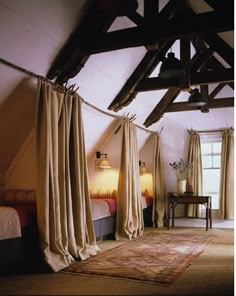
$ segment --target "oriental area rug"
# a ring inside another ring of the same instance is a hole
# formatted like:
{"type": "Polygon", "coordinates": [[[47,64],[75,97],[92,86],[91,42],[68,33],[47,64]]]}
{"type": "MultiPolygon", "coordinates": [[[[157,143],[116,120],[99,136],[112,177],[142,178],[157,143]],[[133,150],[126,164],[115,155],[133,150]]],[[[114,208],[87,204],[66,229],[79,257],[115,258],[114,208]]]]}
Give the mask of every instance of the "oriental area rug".
{"type": "Polygon", "coordinates": [[[66,273],[79,274],[96,275],[116,277],[120,278],[131,279],[154,283],[162,285],[169,285],[191,264],[192,260],[204,251],[213,238],[213,236],[202,235],[187,233],[176,234],[172,233],[157,233],[151,232],[139,238],[134,239],[117,247],[104,251],[95,256],[83,261],[76,261],[61,271],[66,273]]]}

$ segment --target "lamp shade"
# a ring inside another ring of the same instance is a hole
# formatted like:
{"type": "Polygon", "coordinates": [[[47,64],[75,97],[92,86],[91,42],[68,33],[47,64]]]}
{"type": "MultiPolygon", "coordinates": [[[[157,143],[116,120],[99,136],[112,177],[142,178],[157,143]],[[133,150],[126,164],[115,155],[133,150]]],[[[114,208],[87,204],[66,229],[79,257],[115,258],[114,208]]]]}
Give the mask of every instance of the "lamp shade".
{"type": "Polygon", "coordinates": [[[99,168],[107,169],[108,168],[112,168],[112,166],[107,158],[103,158],[105,159],[102,159],[101,163],[99,164],[99,168]]]}
{"type": "Polygon", "coordinates": [[[196,89],[193,90],[188,100],[188,103],[192,106],[202,106],[206,104],[207,104],[207,102],[206,98],[201,95],[199,91],[200,90],[196,88],[196,89]]]}
{"type": "Polygon", "coordinates": [[[139,161],[140,173],[140,175],[146,174],[147,173],[147,169],[145,165],[145,162],[139,161]]]}
{"type": "Polygon", "coordinates": [[[160,68],[159,77],[164,79],[179,78],[184,76],[185,75],[185,71],[182,65],[181,61],[176,58],[173,52],[169,52],[171,53],[168,53],[167,57],[163,62],[160,68]]]}
{"type": "Polygon", "coordinates": [[[147,173],[147,169],[145,165],[143,166],[141,166],[140,169],[140,175],[146,174],[147,173]]]}

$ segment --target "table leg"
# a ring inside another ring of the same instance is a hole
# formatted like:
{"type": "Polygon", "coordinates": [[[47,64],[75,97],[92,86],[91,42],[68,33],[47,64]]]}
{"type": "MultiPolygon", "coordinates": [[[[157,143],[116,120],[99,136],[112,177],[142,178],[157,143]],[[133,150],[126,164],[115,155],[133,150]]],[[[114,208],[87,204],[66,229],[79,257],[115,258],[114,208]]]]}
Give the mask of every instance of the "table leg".
{"type": "Polygon", "coordinates": [[[169,231],[169,226],[170,212],[170,205],[168,201],[167,210],[167,228],[169,231]]]}
{"type": "Polygon", "coordinates": [[[212,210],[211,199],[210,201],[210,206],[209,211],[210,225],[210,229],[212,229],[212,210]]]}
{"type": "Polygon", "coordinates": [[[206,230],[208,230],[209,218],[209,202],[207,202],[206,211],[206,230]]]}
{"type": "Polygon", "coordinates": [[[175,211],[175,206],[176,205],[172,204],[172,227],[174,227],[175,211]]]}

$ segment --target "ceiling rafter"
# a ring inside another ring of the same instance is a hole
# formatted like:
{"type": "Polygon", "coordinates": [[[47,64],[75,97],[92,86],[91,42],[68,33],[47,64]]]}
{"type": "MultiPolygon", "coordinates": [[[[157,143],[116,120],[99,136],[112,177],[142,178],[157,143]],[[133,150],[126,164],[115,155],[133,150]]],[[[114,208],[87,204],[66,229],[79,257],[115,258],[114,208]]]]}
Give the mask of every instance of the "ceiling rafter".
{"type": "Polygon", "coordinates": [[[190,18],[185,16],[183,22],[173,24],[167,21],[162,23],[162,27],[153,25],[153,29],[148,31],[144,29],[137,27],[119,30],[102,34],[89,42],[83,47],[81,49],[79,54],[83,56],[120,49],[131,47],[146,46],[154,44],[161,41],[168,40],[179,39],[183,37],[188,37],[204,35],[210,32],[223,32],[233,30],[234,24],[234,18],[226,17],[220,13],[214,12],[207,12],[195,15],[190,18]],[[165,30],[161,29],[165,26],[165,30]]]}
{"type": "Polygon", "coordinates": [[[146,128],[153,124],[162,118],[166,108],[176,99],[181,91],[180,88],[176,87],[172,87],[170,88],[169,88],[160,101],[149,115],[146,120],[145,119],[144,125],[146,128]]]}
{"type": "MultiPolygon", "coordinates": [[[[196,111],[197,110],[201,111],[201,107],[195,106],[191,106],[186,102],[178,102],[170,105],[165,109],[165,113],[174,112],[192,111],[196,111]]],[[[209,102],[209,109],[223,108],[234,107],[234,98],[232,97],[225,97],[227,98],[214,99],[213,101],[209,102]]]]}
{"type": "MultiPolygon", "coordinates": [[[[200,92],[203,98],[205,98],[207,102],[206,104],[200,107],[201,108],[201,112],[206,113],[210,112],[209,111],[209,86],[208,84],[206,85],[200,85],[200,92]]],[[[205,64],[200,70],[200,73],[208,70],[207,69],[206,65],[205,64]]]]}
{"type": "Polygon", "coordinates": [[[52,79],[56,77],[59,84],[62,84],[75,75],[81,70],[89,57],[88,55],[81,56],[77,54],[84,42],[85,44],[89,38],[93,38],[97,35],[102,33],[108,30],[110,26],[113,22],[116,16],[107,15],[99,11],[92,7],[89,12],[83,20],[78,25],[69,37],[67,41],[63,47],[59,52],[47,74],[47,78],[52,79]]]}
{"type": "Polygon", "coordinates": [[[175,42],[166,42],[161,45],[159,50],[153,51],[149,51],[147,52],[142,60],[136,68],[118,94],[109,106],[108,109],[115,111],[117,111],[131,103],[132,101],[135,97],[137,93],[136,88],[140,81],[145,77],[149,76],[162,59],[163,57],[172,45],[175,42]]]}
{"type": "Polygon", "coordinates": [[[222,84],[218,84],[215,88],[209,95],[208,98],[210,104],[217,95],[227,84],[228,83],[220,83],[222,84]]]}
{"type": "Polygon", "coordinates": [[[228,13],[232,13],[234,10],[234,5],[233,1],[229,1],[215,0],[204,0],[205,2],[215,10],[219,11],[223,11],[222,10],[227,12],[228,13]]]}
{"type": "MultiPolygon", "coordinates": [[[[149,76],[153,71],[166,54],[169,49],[174,44],[175,40],[167,42],[160,42],[158,50],[152,51],[148,51],[144,57],[131,75],[118,94],[109,106],[108,109],[112,110],[117,112],[124,107],[131,103],[138,93],[136,89],[138,85],[142,79],[149,76]]],[[[181,0],[170,0],[164,7],[158,15],[159,20],[164,18],[170,21],[177,19],[179,15],[181,15],[186,10],[185,1],[181,0]]]]}
{"type": "MultiPolygon", "coordinates": [[[[166,110],[174,101],[182,90],[178,87],[176,87],[170,86],[170,87],[166,93],[146,119],[144,123],[145,127],[148,127],[161,119],[166,110]]],[[[194,58],[191,60],[195,59],[191,66],[190,73],[192,73],[189,75],[195,75],[196,85],[199,85],[202,79],[203,84],[207,84],[205,79],[208,79],[208,83],[209,82],[215,79],[219,79],[219,77],[222,73],[223,70],[217,72],[217,75],[215,71],[211,71],[215,73],[211,73],[212,77],[210,77],[210,71],[205,72],[208,73],[204,75],[203,72],[199,73],[200,72],[192,72],[191,70],[194,69],[197,71],[199,69],[195,67],[197,64],[199,68],[200,69],[202,65],[198,63],[198,60],[194,58]]],[[[157,80],[167,83],[169,81],[170,83],[170,80],[166,81],[162,80],[159,78],[150,78],[142,81],[139,85],[139,91],[144,90],[144,85],[141,89],[143,83],[149,84],[148,88],[150,89],[150,84],[154,81],[156,82],[151,85],[153,87],[152,91],[155,87],[156,89],[157,80]]],[[[233,76],[233,74],[234,74],[232,69],[224,69],[225,73],[227,73],[233,76]]],[[[193,82],[190,76],[191,86],[193,82]]],[[[205,61],[203,59],[202,63],[203,65],[205,61]]],[[[224,78],[222,77],[222,79],[226,79],[224,78]]],[[[200,60],[200,55],[199,58],[200,60]]]]}
{"type": "MultiPolygon", "coordinates": [[[[191,41],[195,49],[195,50],[201,54],[203,51],[207,50],[207,47],[203,40],[202,40],[198,38],[195,38],[191,40],[191,41]]],[[[226,68],[213,56],[207,61],[207,65],[209,69],[223,70],[226,68]]],[[[230,82],[232,83],[228,83],[229,86],[233,89],[234,89],[234,83],[230,82]]],[[[233,50],[232,51],[233,53],[233,50]]]]}
{"type": "Polygon", "coordinates": [[[143,0],[144,17],[137,12],[137,0],[99,0],[93,3],[88,14],[71,35],[53,63],[47,75],[48,79],[56,79],[57,83],[62,84],[79,73],[91,54],[131,47],[146,46],[147,52],[145,56],[128,79],[118,94],[108,107],[109,110],[117,111],[130,104],[139,92],[165,89],[169,89],[145,121],[144,125],[147,127],[159,120],[165,112],[172,112],[196,110],[207,112],[212,108],[233,107],[232,98],[214,99],[220,90],[228,84],[234,90],[234,49],[221,38],[217,33],[234,30],[234,16],[233,11],[234,1],[228,0],[222,4],[222,0],[203,0],[214,10],[196,14],[187,4],[187,0],[170,0],[159,12],[159,0],[143,0]],[[148,78],[164,57],[177,38],[180,40],[180,58],[187,74],[182,78],[165,80],[157,78],[148,78]],[[191,86],[200,86],[201,92],[208,100],[208,105],[197,109],[187,106],[187,102],[179,103],[173,103],[183,89],[190,91],[191,86]],[[138,26],[111,32],[107,32],[118,14],[125,15],[138,26]],[[190,40],[196,51],[194,56],[190,59],[190,40]],[[229,69],[222,64],[214,53],[218,54],[231,68],[229,69]],[[212,83],[219,83],[209,95],[208,85],[212,83]]]}

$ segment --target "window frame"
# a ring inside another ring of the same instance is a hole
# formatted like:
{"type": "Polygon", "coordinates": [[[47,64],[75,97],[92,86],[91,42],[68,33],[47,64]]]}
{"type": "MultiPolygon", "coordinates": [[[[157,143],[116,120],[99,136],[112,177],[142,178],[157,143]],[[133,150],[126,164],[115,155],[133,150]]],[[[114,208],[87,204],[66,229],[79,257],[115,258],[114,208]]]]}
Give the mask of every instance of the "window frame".
{"type": "MultiPolygon", "coordinates": [[[[210,134],[200,135],[200,139],[201,147],[202,148],[202,144],[206,143],[211,144],[211,152],[205,153],[202,152],[202,149],[201,150],[201,156],[203,159],[203,156],[210,156],[211,158],[211,167],[203,167],[203,162],[202,165],[202,174],[204,174],[204,170],[220,170],[220,175],[221,173],[221,159],[220,160],[220,166],[214,166],[213,161],[213,157],[215,156],[219,156],[221,157],[221,149],[220,152],[218,152],[214,153],[213,146],[214,143],[221,143],[221,148],[222,150],[222,136],[221,132],[220,134],[213,133],[215,134],[210,134]]],[[[204,194],[211,195],[209,196],[216,195],[218,196],[217,206],[214,209],[218,210],[219,209],[219,203],[220,187],[220,183],[219,186],[218,191],[204,191],[204,187],[203,190],[204,194]]],[[[212,206],[214,204],[213,200],[212,202],[212,206]]],[[[203,183],[204,185],[204,181],[203,179],[203,183]]]]}

